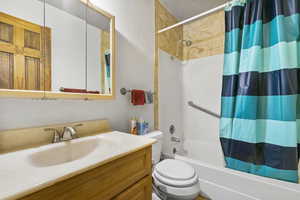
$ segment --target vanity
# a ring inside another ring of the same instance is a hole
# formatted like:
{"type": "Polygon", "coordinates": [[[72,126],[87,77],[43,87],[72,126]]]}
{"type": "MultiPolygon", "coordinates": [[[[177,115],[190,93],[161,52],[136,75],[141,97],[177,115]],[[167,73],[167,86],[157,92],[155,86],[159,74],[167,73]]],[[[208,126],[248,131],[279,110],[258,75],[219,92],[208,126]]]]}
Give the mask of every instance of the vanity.
{"type": "Polygon", "coordinates": [[[54,125],[45,127],[4,131],[0,132],[1,138],[6,142],[14,143],[10,137],[18,138],[27,133],[33,138],[34,135],[39,133],[43,137],[38,141],[31,141],[26,144],[29,148],[22,146],[23,150],[14,151],[6,153],[0,155],[0,199],[10,200],[11,199],[34,200],[91,200],[151,200],[152,188],[151,169],[152,171],[151,146],[157,141],[147,138],[114,131],[109,131],[109,126],[107,120],[93,120],[95,121],[79,122],[81,126],[77,128],[80,137],[76,139],[57,143],[44,145],[44,142],[51,142],[52,135],[43,130],[50,127],[74,126],[79,123],[54,125]]]}

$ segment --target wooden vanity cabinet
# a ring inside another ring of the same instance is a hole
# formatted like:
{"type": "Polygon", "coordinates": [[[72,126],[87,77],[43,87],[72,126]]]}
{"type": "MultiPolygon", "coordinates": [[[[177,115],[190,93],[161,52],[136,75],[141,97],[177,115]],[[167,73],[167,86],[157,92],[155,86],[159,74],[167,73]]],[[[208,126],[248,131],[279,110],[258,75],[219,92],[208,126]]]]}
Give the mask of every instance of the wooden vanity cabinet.
{"type": "Polygon", "coordinates": [[[152,177],[149,175],[128,189],[123,192],[113,199],[114,200],[151,200],[152,198],[152,177]]]}
{"type": "Polygon", "coordinates": [[[21,200],[98,200],[152,200],[151,158],[151,145],[145,148],[127,155],[107,162],[107,163],[83,173],[62,181],[25,197],[21,200]]]}

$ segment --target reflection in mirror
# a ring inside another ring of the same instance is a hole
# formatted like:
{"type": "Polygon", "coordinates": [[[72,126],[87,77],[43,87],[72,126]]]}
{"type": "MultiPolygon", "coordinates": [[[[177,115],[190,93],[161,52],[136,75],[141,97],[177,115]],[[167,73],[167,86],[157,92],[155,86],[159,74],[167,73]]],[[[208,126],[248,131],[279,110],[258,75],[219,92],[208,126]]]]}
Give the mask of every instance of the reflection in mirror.
{"type": "Polygon", "coordinates": [[[111,62],[110,37],[110,19],[91,8],[87,8],[87,56],[87,90],[92,93],[108,94],[112,94],[112,81],[111,74],[112,72],[110,62],[111,62]]]}
{"type": "MultiPolygon", "coordinates": [[[[1,0],[0,13],[0,92],[2,94],[8,91],[13,93],[17,90],[21,90],[15,93],[22,95],[22,90],[28,90],[25,94],[30,97],[36,94],[37,98],[45,97],[50,98],[70,97],[87,98],[86,96],[80,94],[68,95],[65,93],[103,94],[104,98],[114,98],[113,87],[113,77],[114,59],[112,59],[114,50],[114,17],[104,11],[95,7],[86,0],[1,0]],[[36,92],[27,94],[29,90],[44,91],[40,93],[36,92]]],[[[102,99],[94,96],[90,94],[88,98],[96,99],[102,99]]]]}
{"type": "Polygon", "coordinates": [[[46,40],[46,48],[51,49],[51,64],[52,87],[52,91],[57,92],[63,92],[84,93],[86,90],[86,17],[86,6],[79,0],[45,0],[45,22],[46,30],[49,30],[50,40],[46,40]]]}
{"type": "MultiPolygon", "coordinates": [[[[42,3],[35,0],[1,0],[0,13],[0,89],[29,90],[50,90],[51,84],[51,76],[45,82],[43,77],[51,71],[51,66],[44,66],[48,60],[43,61],[42,57],[43,55],[44,44],[42,40],[45,36],[48,40],[50,35],[44,35],[48,30],[43,31],[43,22],[44,16],[42,3]]],[[[46,51],[45,53],[50,60],[50,52],[46,51]]]]}

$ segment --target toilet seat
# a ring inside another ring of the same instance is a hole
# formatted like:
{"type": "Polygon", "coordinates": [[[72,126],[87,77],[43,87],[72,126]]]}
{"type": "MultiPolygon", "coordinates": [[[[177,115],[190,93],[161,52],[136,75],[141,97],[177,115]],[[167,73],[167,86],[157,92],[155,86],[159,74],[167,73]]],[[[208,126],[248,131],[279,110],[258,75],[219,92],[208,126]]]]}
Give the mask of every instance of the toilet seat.
{"type": "Polygon", "coordinates": [[[198,176],[195,171],[193,167],[181,161],[176,160],[166,159],[156,165],[154,169],[153,175],[154,185],[162,192],[167,194],[168,196],[180,199],[192,199],[198,196],[200,189],[198,181],[198,176]]]}
{"type": "Polygon", "coordinates": [[[186,187],[191,186],[197,183],[198,181],[198,177],[194,169],[189,165],[181,161],[176,160],[166,159],[155,166],[154,173],[153,171],[153,176],[162,183],[168,185],[175,187],[186,187]]]}

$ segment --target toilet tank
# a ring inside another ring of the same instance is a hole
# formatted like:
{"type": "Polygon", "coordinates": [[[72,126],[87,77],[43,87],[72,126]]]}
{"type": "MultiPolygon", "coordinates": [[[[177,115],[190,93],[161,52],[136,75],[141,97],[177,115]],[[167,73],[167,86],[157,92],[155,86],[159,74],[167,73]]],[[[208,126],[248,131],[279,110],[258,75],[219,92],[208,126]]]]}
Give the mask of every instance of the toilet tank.
{"type": "Polygon", "coordinates": [[[162,151],[163,133],[160,131],[154,131],[149,133],[145,135],[142,136],[154,139],[158,140],[157,141],[156,143],[152,145],[152,160],[153,164],[157,164],[160,160],[162,151]]]}

